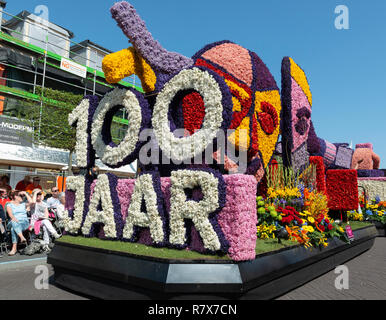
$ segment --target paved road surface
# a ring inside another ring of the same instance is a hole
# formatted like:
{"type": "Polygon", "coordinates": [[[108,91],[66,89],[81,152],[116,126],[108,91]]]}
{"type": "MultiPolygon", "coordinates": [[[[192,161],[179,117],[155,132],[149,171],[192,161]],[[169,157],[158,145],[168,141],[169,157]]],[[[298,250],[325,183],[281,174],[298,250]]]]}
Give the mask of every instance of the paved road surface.
{"type": "MultiPolygon", "coordinates": [[[[284,295],[277,299],[282,300],[315,299],[315,300],[326,299],[332,300],[351,299],[386,299],[386,238],[377,238],[373,247],[368,251],[350,261],[345,264],[349,270],[349,289],[340,291],[336,289],[334,284],[337,275],[332,271],[284,295]]],[[[48,267],[50,282],[52,282],[53,269],[45,263],[45,259],[41,257],[35,260],[16,264],[8,263],[2,264],[0,259],[0,300],[11,299],[24,300],[28,299],[37,300],[83,300],[87,298],[59,288],[53,284],[49,284],[49,290],[42,289],[38,291],[35,287],[35,278],[40,275],[34,273],[35,269],[37,265],[43,265],[48,267]]]]}
{"type": "Polygon", "coordinates": [[[380,237],[375,240],[374,246],[371,249],[357,257],[343,264],[348,267],[349,273],[349,290],[337,290],[335,287],[335,280],[338,275],[332,271],[286,294],[279,298],[281,300],[318,300],[322,299],[335,300],[356,300],[363,299],[386,300],[386,237],[380,237]]]}

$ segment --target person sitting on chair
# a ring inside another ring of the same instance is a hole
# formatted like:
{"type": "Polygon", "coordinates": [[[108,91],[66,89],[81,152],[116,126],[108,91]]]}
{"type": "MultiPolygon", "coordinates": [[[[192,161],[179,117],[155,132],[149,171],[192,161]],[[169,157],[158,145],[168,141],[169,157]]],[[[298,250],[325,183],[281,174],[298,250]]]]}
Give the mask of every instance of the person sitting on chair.
{"type": "Polygon", "coordinates": [[[31,226],[34,230],[36,235],[40,234],[40,229],[42,226],[43,234],[43,242],[45,250],[50,242],[50,235],[54,236],[57,240],[60,236],[56,231],[52,225],[51,221],[49,219],[49,214],[47,206],[43,201],[43,193],[40,189],[36,189],[32,191],[33,197],[31,209],[32,209],[31,226]]]}
{"type": "Polygon", "coordinates": [[[52,197],[48,198],[46,202],[49,209],[56,209],[59,204],[60,204],[59,197],[59,189],[56,187],[52,187],[51,190],[52,197]]]}
{"type": "Polygon", "coordinates": [[[31,197],[24,191],[11,191],[10,196],[11,202],[7,203],[7,212],[10,219],[11,220],[8,224],[8,228],[10,228],[12,237],[12,248],[8,255],[12,256],[15,255],[17,251],[18,236],[23,244],[27,242],[23,235],[23,231],[27,230],[29,226],[29,222],[27,214],[27,209],[29,209],[32,203],[31,197]],[[27,203],[23,203],[25,196],[27,200],[27,203]]]}

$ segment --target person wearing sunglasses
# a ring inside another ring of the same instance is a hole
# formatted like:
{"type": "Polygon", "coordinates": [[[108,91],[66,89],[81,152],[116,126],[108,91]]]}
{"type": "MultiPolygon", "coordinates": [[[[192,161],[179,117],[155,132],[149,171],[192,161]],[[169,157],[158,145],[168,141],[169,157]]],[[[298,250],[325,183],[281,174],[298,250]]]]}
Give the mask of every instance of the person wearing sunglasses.
{"type": "Polygon", "coordinates": [[[46,202],[49,209],[57,209],[58,205],[60,204],[59,195],[59,189],[56,187],[52,187],[51,190],[52,197],[48,198],[46,202]]]}
{"type": "Polygon", "coordinates": [[[10,197],[11,201],[7,205],[7,211],[8,215],[11,220],[8,224],[8,228],[11,230],[12,242],[12,248],[8,255],[12,256],[16,254],[17,250],[18,236],[20,239],[21,243],[26,243],[26,239],[23,235],[23,231],[27,230],[29,227],[29,222],[27,212],[32,204],[32,200],[28,193],[21,191],[10,191],[10,197]],[[27,199],[27,203],[23,200],[27,199]]]}

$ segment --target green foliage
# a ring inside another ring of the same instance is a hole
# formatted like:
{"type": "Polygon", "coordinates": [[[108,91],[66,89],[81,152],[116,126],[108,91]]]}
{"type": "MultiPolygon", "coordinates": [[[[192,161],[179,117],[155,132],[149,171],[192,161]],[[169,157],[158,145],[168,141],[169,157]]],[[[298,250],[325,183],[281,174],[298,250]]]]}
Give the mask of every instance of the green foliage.
{"type": "MultiPolygon", "coordinates": [[[[26,125],[33,127],[34,131],[31,137],[34,143],[50,147],[64,149],[71,151],[75,150],[76,138],[76,130],[68,125],[68,114],[79,104],[83,97],[82,95],[78,95],[68,92],[45,88],[42,95],[49,101],[42,104],[37,102],[22,100],[15,116],[24,121],[26,125]],[[50,99],[63,103],[60,107],[49,103],[50,99]]],[[[38,86],[36,89],[36,94],[41,95],[43,90],[38,86]]]]}
{"type": "Polygon", "coordinates": [[[291,188],[295,188],[299,186],[299,183],[302,183],[307,189],[311,190],[315,189],[316,185],[316,164],[310,164],[302,173],[294,171],[292,167],[285,167],[281,162],[276,166],[269,166],[266,171],[267,184],[268,188],[278,189],[291,188]]]}

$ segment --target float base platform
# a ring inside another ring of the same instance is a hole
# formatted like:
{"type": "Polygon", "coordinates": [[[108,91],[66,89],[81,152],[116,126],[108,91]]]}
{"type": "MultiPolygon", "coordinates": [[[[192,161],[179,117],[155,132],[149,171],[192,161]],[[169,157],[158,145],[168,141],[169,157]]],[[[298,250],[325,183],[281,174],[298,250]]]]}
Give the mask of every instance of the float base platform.
{"type": "Polygon", "coordinates": [[[48,257],[48,263],[53,265],[55,283],[60,286],[92,297],[104,299],[270,299],[277,297],[329,271],[371,248],[377,235],[377,229],[373,225],[354,231],[355,240],[351,244],[347,244],[337,239],[331,239],[328,247],[323,249],[315,248],[311,250],[300,246],[295,246],[259,255],[252,261],[243,262],[200,260],[180,260],[160,259],[117,252],[58,242],[48,257]]]}
{"type": "Polygon", "coordinates": [[[386,237],[386,225],[378,221],[372,221],[372,222],[375,226],[378,233],[378,237],[386,237]]]}

